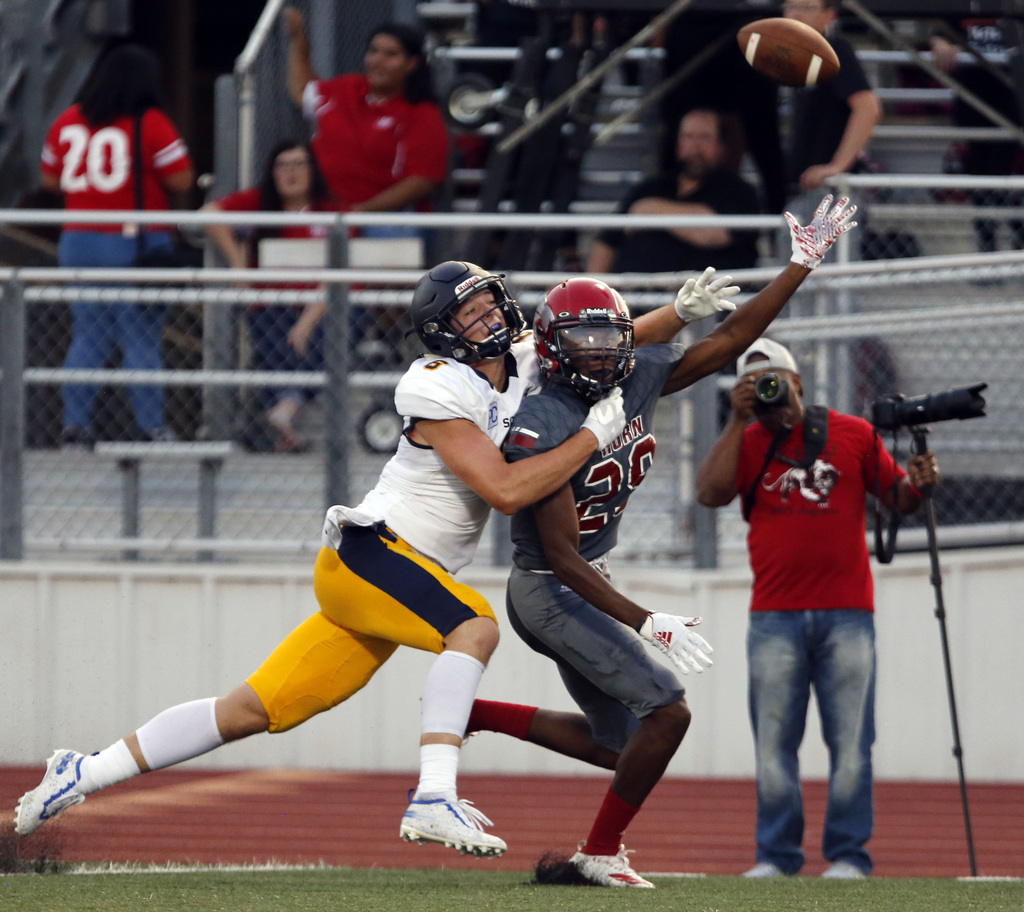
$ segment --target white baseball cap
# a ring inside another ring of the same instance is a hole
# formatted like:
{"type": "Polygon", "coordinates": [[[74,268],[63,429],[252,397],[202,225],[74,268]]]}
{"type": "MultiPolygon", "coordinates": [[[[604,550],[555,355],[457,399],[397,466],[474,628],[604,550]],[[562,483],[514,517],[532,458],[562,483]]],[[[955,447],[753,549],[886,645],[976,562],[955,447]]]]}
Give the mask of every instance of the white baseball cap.
{"type": "Polygon", "coordinates": [[[794,373],[798,373],[797,365],[790,351],[782,345],[768,338],[761,338],[756,341],[737,359],[737,375],[741,376],[751,371],[766,369],[786,370],[794,373]],[[761,356],[755,360],[751,361],[754,356],[761,356]]]}

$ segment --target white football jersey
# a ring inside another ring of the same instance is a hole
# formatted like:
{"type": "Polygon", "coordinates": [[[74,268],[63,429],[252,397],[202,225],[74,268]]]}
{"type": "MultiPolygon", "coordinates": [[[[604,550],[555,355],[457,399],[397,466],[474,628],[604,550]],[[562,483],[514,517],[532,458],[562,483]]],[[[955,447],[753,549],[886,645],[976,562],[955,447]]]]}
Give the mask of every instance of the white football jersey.
{"type": "MultiPolygon", "coordinates": [[[[412,443],[403,435],[396,452],[383,469],[377,484],[357,507],[359,514],[381,520],[416,550],[453,574],[471,562],[490,511],[489,504],[451,472],[432,448],[412,443]]],[[[396,387],[395,402],[407,429],[413,419],[466,419],[473,422],[500,447],[524,396],[540,387],[539,364],[531,335],[511,346],[517,372],[510,371],[506,391],[500,392],[471,367],[449,358],[420,358],[411,365],[396,387]]]]}

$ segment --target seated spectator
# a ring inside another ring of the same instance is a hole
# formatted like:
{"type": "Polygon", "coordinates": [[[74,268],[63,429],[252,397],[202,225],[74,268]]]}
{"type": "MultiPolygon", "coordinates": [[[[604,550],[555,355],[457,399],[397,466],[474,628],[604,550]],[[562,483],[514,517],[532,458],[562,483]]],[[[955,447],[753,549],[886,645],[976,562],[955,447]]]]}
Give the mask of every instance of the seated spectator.
{"type": "MultiPolygon", "coordinates": [[[[676,172],[643,180],[624,197],[616,211],[636,215],[701,215],[759,213],[756,189],[736,173],[744,150],[738,121],[708,109],[694,109],[685,115],[679,125],[676,172]]],[[[698,228],[606,230],[598,235],[586,266],[589,273],[628,272],[652,272],[701,270],[711,261],[719,269],[752,268],[757,261],[756,232],[702,227],[698,228]]]]}
{"type": "MultiPolygon", "coordinates": [[[[286,139],[277,144],[270,154],[259,185],[233,193],[204,205],[200,211],[261,212],[336,211],[338,203],[331,197],[308,143],[298,140],[286,139]]],[[[321,323],[326,308],[323,302],[303,306],[254,304],[246,312],[252,352],[251,369],[281,371],[317,371],[323,369],[323,343],[321,323]]],[[[308,449],[309,439],[296,426],[302,407],[316,396],[316,388],[294,386],[262,390],[261,410],[275,437],[274,447],[277,452],[300,452],[308,449]]],[[[326,236],[326,226],[304,226],[264,227],[237,232],[227,225],[209,225],[206,231],[232,268],[245,268],[258,266],[258,240],[269,237],[304,239],[326,236]]],[[[316,286],[290,285],[277,287],[304,288],[316,286]]]]}
{"type": "MultiPolygon", "coordinates": [[[[60,114],[48,132],[42,152],[41,183],[46,190],[63,193],[67,210],[168,210],[169,194],[184,193],[194,184],[194,171],[188,150],[162,106],[160,64],[150,51],[135,45],[121,45],[102,57],[73,105],[60,114]]],[[[167,309],[161,305],[80,301],[72,303],[72,341],[63,366],[69,369],[102,369],[117,344],[125,370],[158,370],[163,366],[160,347],[167,309]]],[[[142,252],[152,253],[172,247],[172,236],[166,226],[68,223],[61,235],[57,258],[61,267],[130,267],[142,252]]],[[[61,437],[62,447],[90,447],[95,439],[91,413],[101,386],[97,384],[66,384],[63,389],[64,415],[61,437]]],[[[175,439],[164,418],[164,391],[160,385],[134,385],[127,387],[138,433],[145,439],[159,441],[175,439]]],[[[129,423],[120,433],[134,435],[129,423]]]]}
{"type": "Polygon", "coordinates": [[[840,72],[835,78],[798,90],[794,96],[789,149],[790,178],[794,193],[808,193],[807,200],[815,204],[820,195],[816,191],[837,174],[855,171],[881,115],[881,102],[871,87],[852,46],[834,31],[841,0],[785,0],[783,11],[785,16],[810,26],[828,39],[840,61],[840,72]]]}
{"type": "MultiPolygon", "coordinates": [[[[777,84],[761,75],[748,65],[734,38],[741,27],[765,14],[742,9],[691,9],[669,22],[661,41],[665,54],[664,75],[673,77],[709,46],[717,44],[718,48],[701,66],[666,93],[659,105],[661,123],[672,125],[677,124],[685,113],[696,108],[708,108],[736,115],[741,121],[745,135],[756,139],[747,150],[757,167],[761,183],[761,197],[766,213],[780,213],[785,206],[786,194],[785,160],[782,148],[779,118],[779,94],[777,84]]],[[[658,150],[662,166],[669,166],[674,158],[674,138],[667,129],[658,150]]]]}
{"type": "Polygon", "coordinates": [[[364,72],[345,74],[321,81],[312,67],[309,44],[299,10],[288,8],[285,12],[289,35],[288,87],[291,97],[315,127],[311,146],[330,189],[347,211],[379,211],[430,210],[431,196],[446,178],[448,149],[447,132],[431,86],[420,33],[407,25],[389,23],[377,27],[370,37],[364,59],[364,72]]]}

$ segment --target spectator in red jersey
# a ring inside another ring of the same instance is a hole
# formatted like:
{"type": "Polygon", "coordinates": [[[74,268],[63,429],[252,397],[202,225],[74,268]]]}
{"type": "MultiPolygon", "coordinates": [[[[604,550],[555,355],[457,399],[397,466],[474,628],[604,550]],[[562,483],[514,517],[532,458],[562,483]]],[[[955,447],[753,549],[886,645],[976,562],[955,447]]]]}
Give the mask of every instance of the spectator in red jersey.
{"type": "Polygon", "coordinates": [[[284,12],[289,33],[288,91],[314,125],[312,148],[330,189],[348,211],[376,211],[429,210],[432,194],[445,181],[449,143],[442,116],[434,98],[422,45],[422,35],[410,26],[394,23],[381,24],[371,33],[364,59],[364,71],[320,80],[312,67],[309,45],[300,11],[290,7],[284,12]]]}
{"type": "MultiPolygon", "coordinates": [[[[331,196],[308,143],[293,139],[284,139],[272,149],[259,185],[233,193],[204,205],[200,211],[257,212],[321,212],[338,210],[337,201],[331,196]]],[[[291,305],[253,305],[246,313],[252,348],[252,368],[259,370],[284,370],[317,371],[323,369],[323,343],[321,323],[326,308],[322,301],[301,308],[291,305]]],[[[238,233],[228,225],[210,225],[207,232],[232,268],[245,268],[258,266],[258,240],[268,237],[295,239],[323,238],[328,230],[324,225],[299,225],[276,228],[265,227],[238,233]]],[[[315,388],[286,387],[263,390],[262,409],[276,436],[275,449],[279,452],[301,452],[308,448],[308,439],[295,425],[303,406],[316,395],[315,388]]]]}
{"type": "Polygon", "coordinates": [[[830,864],[822,876],[831,879],[858,879],[869,875],[873,863],[866,845],[873,827],[871,751],[874,739],[875,650],[873,589],[865,536],[865,495],[871,493],[903,515],[916,511],[922,502],[920,488],[938,482],[938,468],[932,452],[910,458],[907,472],[898,466],[867,421],[818,406],[804,406],[800,374],[789,350],[764,337],[749,347],[738,359],[738,381],[731,392],[732,416],[697,472],[697,498],[703,506],[722,507],[739,495],[749,528],[748,543],[754,579],[748,635],[749,707],[755,743],[757,792],[756,865],[743,875],[757,879],[797,874],[802,866],[804,825],[798,755],[805,728],[810,690],[814,690],[830,760],[829,791],[822,841],[823,855],[830,864]],[[785,385],[770,408],[756,397],[754,382],[772,372],[785,385]]]}
{"type": "MultiPolygon", "coordinates": [[[[81,91],[78,100],[58,117],[47,134],[42,155],[41,178],[44,189],[62,193],[68,210],[133,210],[136,206],[136,174],[141,171],[142,209],[168,210],[169,194],[185,193],[194,183],[194,171],[187,147],[165,111],[160,96],[160,66],[154,54],[136,45],[121,45],[103,57],[81,91]],[[141,136],[141,149],[136,149],[136,136],[141,136]]],[[[161,340],[166,314],[164,307],[79,301],[72,304],[73,339],[63,366],[70,369],[102,369],[115,343],[120,347],[125,370],[155,370],[162,367],[161,340]]],[[[143,225],[140,240],[136,224],[67,223],[61,236],[57,260],[62,267],[130,267],[142,250],[153,252],[172,247],[172,235],[165,226],[143,225]]],[[[63,389],[64,413],[61,446],[91,446],[95,438],[91,420],[93,406],[100,388],[97,384],[66,384],[63,389]]],[[[163,417],[163,389],[157,385],[128,386],[136,424],[145,440],[174,439],[163,417]]]]}

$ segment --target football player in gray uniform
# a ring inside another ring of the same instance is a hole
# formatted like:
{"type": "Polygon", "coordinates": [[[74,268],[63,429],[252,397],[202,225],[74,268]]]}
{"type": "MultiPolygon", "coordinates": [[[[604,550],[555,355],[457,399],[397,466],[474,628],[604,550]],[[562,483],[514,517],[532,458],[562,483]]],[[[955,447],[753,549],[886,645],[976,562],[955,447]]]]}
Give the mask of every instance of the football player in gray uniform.
{"type": "MultiPolygon", "coordinates": [[[[562,442],[595,402],[616,387],[622,390],[627,423],[615,442],[592,455],[564,486],[513,516],[514,566],[507,585],[507,608],[512,627],[532,649],[555,660],[565,685],[585,717],[477,700],[468,728],[502,731],[614,770],[612,782],[590,832],[567,866],[573,876],[598,885],[649,888],[654,886],[631,868],[620,839],[680,745],[692,717],[679,681],[671,669],[651,656],[647,644],[665,654],[682,674],[712,666],[711,647],[693,629],[701,619],[649,612],[612,587],[606,565],[628,497],[650,469],[654,454],[653,414],[657,400],[725,367],[759,337],[840,235],[853,226],[854,205],[827,195],[806,227],[787,214],[793,245],[793,259],[771,283],[690,348],[672,344],[634,348],[633,321],[621,296],[606,284],[586,277],[571,278],[550,290],[534,321],[534,338],[546,382],[539,393],[524,400],[506,442],[506,458],[513,462],[536,457],[562,442]]],[[[548,869],[538,868],[538,880],[544,880],[548,869]]]]}

